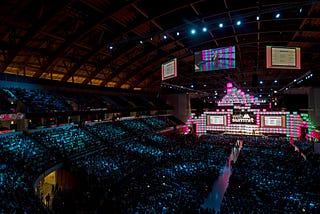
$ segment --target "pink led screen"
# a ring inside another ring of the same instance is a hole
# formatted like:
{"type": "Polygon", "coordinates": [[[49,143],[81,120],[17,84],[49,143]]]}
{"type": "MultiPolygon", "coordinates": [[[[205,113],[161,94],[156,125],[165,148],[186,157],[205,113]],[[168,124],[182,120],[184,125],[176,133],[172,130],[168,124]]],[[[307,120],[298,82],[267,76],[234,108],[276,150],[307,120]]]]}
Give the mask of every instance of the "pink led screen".
{"type": "Polygon", "coordinates": [[[204,50],[198,51],[194,53],[195,61],[195,71],[198,72],[212,71],[214,70],[231,69],[236,67],[236,65],[235,46],[229,46],[231,47],[226,47],[211,49],[204,50]]]}

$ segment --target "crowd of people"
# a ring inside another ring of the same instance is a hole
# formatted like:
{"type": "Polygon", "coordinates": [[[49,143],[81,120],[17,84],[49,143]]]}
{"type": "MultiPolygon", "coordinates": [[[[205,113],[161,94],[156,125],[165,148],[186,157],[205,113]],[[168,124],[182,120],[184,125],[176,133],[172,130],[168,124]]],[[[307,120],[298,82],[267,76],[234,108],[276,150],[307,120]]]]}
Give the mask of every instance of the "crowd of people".
{"type": "Polygon", "coordinates": [[[63,112],[87,111],[104,110],[137,110],[164,109],[169,107],[161,100],[153,96],[149,96],[124,94],[115,95],[109,94],[103,94],[95,92],[83,91],[81,93],[68,90],[67,94],[65,90],[47,90],[42,87],[31,86],[25,88],[17,87],[0,88],[0,100],[2,105],[0,107],[0,113],[14,113],[11,109],[17,109],[21,112],[26,113],[32,113],[63,112]]]}
{"type": "Polygon", "coordinates": [[[320,177],[319,159],[318,155],[318,162],[315,166],[310,160],[302,158],[300,153],[285,139],[277,138],[261,138],[257,139],[248,137],[244,141],[245,143],[237,162],[232,166],[232,175],[230,179],[230,183],[224,198],[221,208],[221,213],[293,213],[315,213],[319,212],[320,201],[319,184],[316,179],[320,177]]]}
{"type": "Polygon", "coordinates": [[[33,184],[36,178],[35,177],[52,165],[51,164],[57,161],[57,159],[52,153],[32,139],[20,133],[16,133],[12,134],[5,134],[0,136],[0,195],[1,199],[0,206],[0,213],[41,213],[45,211],[42,206],[38,197],[36,197],[35,192],[33,188],[33,184]]]}
{"type": "Polygon", "coordinates": [[[251,136],[241,136],[208,134],[199,137],[193,134],[182,134],[177,132],[167,135],[156,133],[158,129],[165,129],[169,124],[166,118],[156,117],[136,118],[138,119],[96,123],[83,126],[69,126],[40,130],[28,133],[13,133],[0,136],[0,195],[2,199],[0,213],[43,213],[47,212],[64,213],[71,210],[75,213],[186,213],[214,213],[219,211],[202,209],[201,205],[212,191],[212,187],[226,163],[237,140],[241,139],[243,143],[241,152],[236,162],[232,163],[232,173],[227,190],[222,202],[219,213],[295,213],[299,212],[314,213],[319,212],[320,202],[319,184],[316,179],[320,176],[320,156],[312,153],[312,161],[303,159],[286,138],[266,138],[251,136]],[[80,185],[68,193],[62,190],[55,192],[55,197],[50,199],[55,202],[49,207],[41,204],[42,200],[35,194],[34,183],[38,176],[54,164],[63,163],[79,180],[80,185]]]}

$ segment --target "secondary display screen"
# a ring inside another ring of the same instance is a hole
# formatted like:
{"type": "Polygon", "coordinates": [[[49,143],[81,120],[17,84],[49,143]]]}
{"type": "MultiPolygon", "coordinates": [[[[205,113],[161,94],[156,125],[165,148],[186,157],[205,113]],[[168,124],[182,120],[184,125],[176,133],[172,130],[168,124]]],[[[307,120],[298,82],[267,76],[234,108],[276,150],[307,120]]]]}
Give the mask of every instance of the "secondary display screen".
{"type": "Polygon", "coordinates": [[[280,128],[284,128],[286,127],[285,122],[285,116],[261,116],[261,123],[263,127],[268,128],[274,128],[272,127],[280,128]]]}
{"type": "Polygon", "coordinates": [[[207,115],[207,125],[226,125],[226,116],[222,115],[207,115]]]}
{"type": "Polygon", "coordinates": [[[162,76],[162,80],[165,80],[176,77],[177,75],[177,59],[175,58],[167,62],[162,64],[161,66],[162,76]]]}
{"type": "Polygon", "coordinates": [[[287,69],[300,69],[301,67],[301,57],[300,48],[296,47],[279,47],[267,46],[266,49],[266,54],[267,60],[266,58],[267,63],[266,67],[268,68],[287,69]]]}

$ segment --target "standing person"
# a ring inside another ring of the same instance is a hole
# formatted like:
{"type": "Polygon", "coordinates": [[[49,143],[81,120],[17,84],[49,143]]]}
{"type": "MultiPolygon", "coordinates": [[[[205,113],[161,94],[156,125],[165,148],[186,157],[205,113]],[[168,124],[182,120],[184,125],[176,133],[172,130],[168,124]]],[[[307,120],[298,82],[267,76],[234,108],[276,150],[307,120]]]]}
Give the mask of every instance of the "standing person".
{"type": "Polygon", "coordinates": [[[211,61],[216,62],[218,60],[218,56],[217,51],[214,51],[211,58],[211,61]]]}
{"type": "Polygon", "coordinates": [[[48,207],[49,207],[50,198],[50,194],[48,193],[45,198],[47,208],[48,207]]]}

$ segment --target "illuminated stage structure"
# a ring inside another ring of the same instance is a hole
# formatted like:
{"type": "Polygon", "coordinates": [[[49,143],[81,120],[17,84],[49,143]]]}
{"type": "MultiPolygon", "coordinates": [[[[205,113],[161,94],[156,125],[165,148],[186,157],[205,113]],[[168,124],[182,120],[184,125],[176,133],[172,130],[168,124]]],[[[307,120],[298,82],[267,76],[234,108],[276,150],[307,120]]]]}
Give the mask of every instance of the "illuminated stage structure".
{"type": "Polygon", "coordinates": [[[228,134],[245,135],[268,136],[281,136],[296,140],[302,137],[307,139],[313,136],[309,135],[312,131],[311,123],[307,114],[300,115],[296,112],[280,111],[272,111],[271,105],[265,102],[266,101],[245,93],[237,88],[232,86],[232,83],[227,83],[227,93],[221,100],[217,102],[219,108],[214,111],[205,111],[200,116],[192,113],[187,123],[188,127],[193,127],[193,131],[198,135],[202,135],[208,133],[215,133],[228,134]]]}

